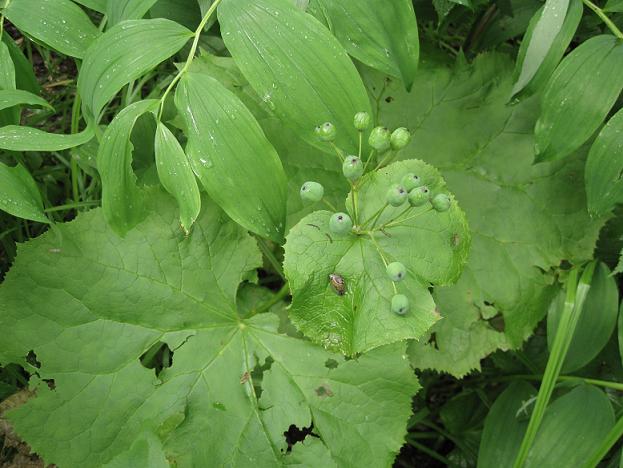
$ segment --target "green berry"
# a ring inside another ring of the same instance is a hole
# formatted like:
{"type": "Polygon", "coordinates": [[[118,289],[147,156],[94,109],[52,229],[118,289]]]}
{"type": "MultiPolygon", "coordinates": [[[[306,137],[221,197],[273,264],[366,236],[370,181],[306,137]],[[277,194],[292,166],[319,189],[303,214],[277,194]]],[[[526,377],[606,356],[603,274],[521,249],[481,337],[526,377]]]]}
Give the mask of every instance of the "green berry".
{"type": "Polygon", "coordinates": [[[300,193],[301,198],[305,201],[314,202],[318,202],[323,198],[324,194],[324,190],[323,186],[319,183],[311,181],[307,181],[301,186],[300,193]]]}
{"type": "Polygon", "coordinates": [[[429,201],[430,197],[430,192],[427,186],[422,186],[414,189],[409,192],[409,201],[412,206],[417,207],[421,206],[425,204],[429,201]]]}
{"type": "Polygon", "coordinates": [[[388,276],[393,282],[397,282],[401,281],[406,277],[407,273],[406,267],[400,262],[394,262],[387,265],[386,270],[388,276]]]}
{"type": "Polygon", "coordinates": [[[359,131],[363,131],[370,127],[369,126],[371,122],[371,119],[370,115],[366,112],[357,112],[359,113],[355,114],[354,121],[354,127],[359,131]]]}
{"type": "Polygon", "coordinates": [[[408,198],[409,194],[407,190],[401,185],[396,184],[391,186],[386,195],[386,200],[388,204],[394,207],[398,207],[404,204],[408,198]]]}
{"type": "Polygon", "coordinates": [[[409,300],[405,295],[401,294],[397,294],[392,297],[391,304],[391,309],[395,314],[400,315],[405,315],[409,310],[409,300]]]}
{"type": "Polygon", "coordinates": [[[315,132],[319,139],[326,142],[331,142],[335,140],[337,133],[335,126],[330,122],[325,122],[325,123],[315,128],[315,132]]]}
{"type": "Polygon", "coordinates": [[[451,201],[448,195],[442,193],[437,195],[432,199],[431,203],[434,209],[439,212],[444,212],[449,209],[451,205],[451,201]]]}
{"type": "Polygon", "coordinates": [[[329,228],[331,232],[338,235],[342,235],[346,234],[352,230],[353,224],[351,219],[349,215],[340,212],[332,215],[329,222],[329,228]]]}
{"type": "Polygon", "coordinates": [[[379,153],[383,153],[390,149],[390,145],[391,133],[387,128],[383,127],[375,127],[372,131],[369,137],[368,141],[370,146],[375,149],[379,153]]]}
{"type": "Polygon", "coordinates": [[[356,156],[347,156],[344,161],[342,167],[343,173],[345,177],[352,181],[359,179],[363,174],[364,170],[364,166],[360,158],[356,156]]]}
{"type": "Polygon", "coordinates": [[[409,143],[411,139],[411,134],[408,129],[402,127],[397,129],[391,134],[390,143],[392,150],[397,151],[402,149],[406,147],[409,143]]]}
{"type": "Polygon", "coordinates": [[[411,191],[415,188],[422,186],[423,184],[419,176],[413,173],[408,173],[402,178],[401,182],[404,187],[407,191],[411,191]]]}

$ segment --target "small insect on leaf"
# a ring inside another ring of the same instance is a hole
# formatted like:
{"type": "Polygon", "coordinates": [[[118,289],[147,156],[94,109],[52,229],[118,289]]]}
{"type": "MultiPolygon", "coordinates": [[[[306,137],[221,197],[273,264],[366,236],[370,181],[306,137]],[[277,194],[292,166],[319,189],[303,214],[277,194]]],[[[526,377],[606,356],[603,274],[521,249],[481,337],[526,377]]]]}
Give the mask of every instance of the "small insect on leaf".
{"type": "Polygon", "coordinates": [[[337,294],[341,296],[345,294],[345,286],[346,288],[345,282],[342,276],[335,274],[330,274],[329,277],[330,283],[333,288],[337,294]]]}
{"type": "Polygon", "coordinates": [[[240,384],[243,384],[250,380],[250,374],[247,370],[247,372],[244,372],[240,379],[240,384]]]}

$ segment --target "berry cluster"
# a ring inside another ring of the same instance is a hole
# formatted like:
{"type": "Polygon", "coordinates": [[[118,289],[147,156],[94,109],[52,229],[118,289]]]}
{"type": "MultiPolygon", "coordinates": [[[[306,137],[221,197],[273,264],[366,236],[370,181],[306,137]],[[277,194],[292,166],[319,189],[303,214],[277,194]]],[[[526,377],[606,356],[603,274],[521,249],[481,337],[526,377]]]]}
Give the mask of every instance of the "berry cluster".
{"type": "MultiPolygon", "coordinates": [[[[403,216],[411,209],[430,204],[430,208],[438,212],[447,211],[451,205],[451,201],[447,194],[441,193],[432,197],[429,189],[417,174],[411,173],[405,174],[399,183],[388,188],[384,206],[368,220],[361,222],[357,219],[357,193],[359,181],[366,171],[370,162],[375,159],[381,159],[373,170],[377,170],[391,161],[397,152],[406,147],[411,142],[411,133],[405,128],[401,127],[392,132],[385,127],[379,126],[372,129],[368,138],[368,144],[373,149],[365,164],[361,158],[363,132],[370,128],[371,118],[365,111],[355,114],[354,125],[360,134],[359,156],[353,155],[346,156],[334,143],[338,131],[330,121],[316,127],[315,132],[319,139],[332,145],[341,161],[343,174],[351,184],[355,221],[346,213],[336,212],[330,217],[328,225],[329,231],[335,236],[356,235],[368,235],[377,249],[386,267],[387,276],[391,280],[395,293],[391,300],[391,310],[398,315],[405,315],[409,310],[409,299],[403,294],[399,294],[395,284],[405,279],[408,273],[405,265],[399,262],[388,262],[373,236],[378,231],[385,232],[385,228],[398,226],[408,219],[403,216]],[[408,205],[406,210],[395,220],[376,228],[376,223],[387,206],[398,207],[408,205]]],[[[336,211],[328,201],[324,200],[324,188],[319,182],[307,181],[301,186],[300,195],[303,201],[316,203],[322,201],[330,207],[332,211],[336,211]]]]}

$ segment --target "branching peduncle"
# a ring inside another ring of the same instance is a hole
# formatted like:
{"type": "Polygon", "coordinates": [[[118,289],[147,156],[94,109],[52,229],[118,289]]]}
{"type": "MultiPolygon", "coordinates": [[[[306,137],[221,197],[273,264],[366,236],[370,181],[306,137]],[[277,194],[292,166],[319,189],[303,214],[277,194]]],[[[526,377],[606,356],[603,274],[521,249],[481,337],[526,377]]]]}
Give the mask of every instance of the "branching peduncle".
{"type": "Polygon", "coordinates": [[[194,39],[187,59],[182,69],[178,73],[166,89],[161,98],[159,108],[158,117],[159,121],[161,119],[166,99],[169,93],[191,66],[193,60],[199,43],[200,35],[202,31],[222,0],[215,0],[208,10],[194,33],[194,39]]]}
{"type": "MultiPolygon", "coordinates": [[[[386,269],[388,265],[388,262],[386,258],[375,237],[373,232],[368,233],[368,234],[372,242],[380,256],[382,260],[385,267],[386,269]]],[[[392,285],[394,293],[395,294],[397,294],[397,289],[395,284],[392,280],[392,285]]]]}
{"type": "Polygon", "coordinates": [[[589,0],[582,0],[584,4],[590,8],[594,12],[595,12],[604,23],[616,37],[623,40],[623,33],[619,29],[607,16],[602,9],[589,0]]]}
{"type": "MultiPolygon", "coordinates": [[[[380,232],[389,227],[394,227],[399,226],[403,223],[409,220],[414,219],[429,212],[434,209],[430,206],[427,210],[420,212],[406,218],[400,219],[397,218],[390,222],[383,224],[378,229],[380,232]]],[[[411,207],[407,208],[400,216],[408,211],[411,207]]]]}

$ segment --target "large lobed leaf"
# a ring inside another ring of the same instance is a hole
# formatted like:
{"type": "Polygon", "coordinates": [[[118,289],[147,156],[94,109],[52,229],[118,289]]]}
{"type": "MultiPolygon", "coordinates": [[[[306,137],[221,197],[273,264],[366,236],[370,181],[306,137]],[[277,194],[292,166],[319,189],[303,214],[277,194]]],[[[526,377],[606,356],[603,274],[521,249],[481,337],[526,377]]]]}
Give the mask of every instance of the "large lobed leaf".
{"type": "MultiPolygon", "coordinates": [[[[432,368],[461,375],[479,366],[479,360],[496,349],[519,346],[543,317],[555,291],[556,269],[563,260],[580,261],[590,259],[603,218],[590,218],[587,212],[583,181],[583,156],[576,154],[564,161],[533,166],[534,122],[538,116],[537,99],[530,99],[512,107],[505,104],[510,92],[512,64],[502,55],[482,55],[471,65],[450,67],[429,59],[421,68],[411,93],[405,93],[397,83],[391,83],[381,101],[380,121],[391,127],[405,125],[415,134],[411,146],[403,152],[404,157],[418,157],[438,167],[467,216],[473,239],[468,265],[457,285],[435,290],[435,299],[444,318],[433,327],[429,342],[413,343],[411,352],[414,364],[421,368],[432,368]]],[[[382,78],[370,73],[369,86],[382,84],[382,78]]]]}
{"type": "Polygon", "coordinates": [[[381,348],[349,362],[310,343],[277,333],[279,318],[271,313],[255,315],[244,297],[236,304],[236,292],[242,277],[260,264],[261,255],[252,238],[209,200],[203,200],[203,210],[187,238],[178,230],[177,211],[170,198],[152,191],[148,217],[120,239],[110,230],[100,209],[80,215],[76,221],[58,227],[62,236],[47,234],[20,247],[17,262],[0,288],[0,328],[12,330],[0,343],[0,363],[21,362],[28,351],[33,349],[42,366],[36,371],[41,379],[54,379],[54,391],[42,382],[35,398],[9,415],[17,432],[47,461],[62,466],[177,466],[279,466],[289,464],[336,466],[388,465],[402,443],[412,395],[418,387],[401,344],[381,348]],[[138,359],[159,342],[167,343],[173,354],[173,363],[156,377],[138,359]],[[317,437],[309,436],[289,453],[284,434],[290,426],[311,427],[317,437]]]}
{"type": "MultiPolygon", "coordinates": [[[[449,211],[439,214],[428,205],[416,208],[402,216],[406,207],[384,209],[375,226],[388,225],[383,231],[337,236],[331,233],[328,227],[331,212],[317,211],[303,218],[289,233],[285,249],[284,270],[289,281],[293,296],[291,317],[296,326],[310,338],[330,349],[335,349],[349,355],[361,353],[382,345],[409,338],[420,338],[439,317],[429,290],[430,285],[448,284],[457,279],[464,264],[469,250],[470,238],[464,215],[455,201],[449,211]],[[387,276],[385,263],[401,261],[408,270],[407,278],[395,285],[387,276]],[[391,300],[396,291],[409,297],[411,309],[404,317],[391,312],[391,300]],[[330,275],[340,275],[345,281],[345,294],[337,294],[330,280],[330,275]],[[405,219],[404,223],[392,225],[398,219],[405,219]]],[[[435,169],[423,162],[410,160],[393,164],[379,171],[370,173],[361,180],[358,199],[360,224],[373,217],[384,205],[386,192],[391,185],[398,183],[408,173],[416,173],[433,193],[446,192],[445,183],[435,169]]],[[[354,220],[354,210],[349,199],[348,208],[354,220]]],[[[373,227],[369,225],[364,228],[369,231],[373,227]]]]}

